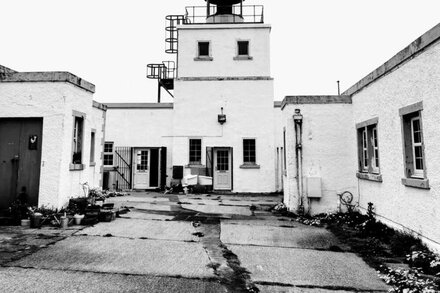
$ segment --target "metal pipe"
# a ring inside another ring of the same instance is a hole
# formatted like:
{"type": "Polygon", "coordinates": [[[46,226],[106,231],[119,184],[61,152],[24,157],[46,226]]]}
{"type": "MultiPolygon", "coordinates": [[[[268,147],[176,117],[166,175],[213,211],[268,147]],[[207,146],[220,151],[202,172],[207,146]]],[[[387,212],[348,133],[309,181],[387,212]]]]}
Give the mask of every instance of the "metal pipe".
{"type": "Polygon", "coordinates": [[[304,214],[304,197],[303,174],[303,165],[302,142],[302,130],[303,116],[301,113],[300,109],[295,109],[295,113],[293,117],[295,126],[295,130],[296,146],[295,150],[296,154],[296,165],[297,173],[296,180],[297,178],[298,196],[298,214],[304,214]]]}

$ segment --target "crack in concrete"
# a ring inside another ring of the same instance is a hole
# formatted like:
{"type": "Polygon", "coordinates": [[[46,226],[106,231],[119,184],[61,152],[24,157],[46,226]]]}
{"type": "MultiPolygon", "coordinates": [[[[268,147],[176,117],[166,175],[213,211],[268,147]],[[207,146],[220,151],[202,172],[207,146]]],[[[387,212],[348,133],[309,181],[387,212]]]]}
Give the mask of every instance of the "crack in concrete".
{"type": "Polygon", "coordinates": [[[221,220],[217,219],[216,223],[211,223],[207,224],[203,223],[196,229],[205,235],[205,236],[201,238],[201,242],[206,252],[211,263],[209,267],[213,269],[215,274],[219,279],[220,283],[227,288],[228,292],[235,293],[248,293],[259,292],[259,290],[251,280],[249,271],[242,267],[238,257],[229,250],[226,245],[224,245],[220,239],[221,230],[220,221],[221,220]]]}
{"type": "Polygon", "coordinates": [[[172,275],[150,274],[138,274],[134,273],[112,272],[108,272],[88,270],[72,269],[73,268],[63,269],[40,268],[33,266],[5,265],[0,267],[7,268],[16,268],[28,270],[35,270],[52,272],[57,271],[71,272],[88,273],[103,275],[119,275],[123,276],[152,277],[171,278],[176,279],[183,279],[192,280],[207,281],[214,282],[219,280],[215,277],[190,277],[179,275],[172,275]]]}
{"type": "Polygon", "coordinates": [[[294,288],[315,289],[319,289],[335,291],[340,291],[361,292],[389,292],[386,290],[380,290],[362,289],[346,286],[327,286],[305,285],[299,285],[301,284],[296,285],[277,282],[257,281],[256,280],[255,284],[265,286],[283,287],[290,288],[294,288]]]}

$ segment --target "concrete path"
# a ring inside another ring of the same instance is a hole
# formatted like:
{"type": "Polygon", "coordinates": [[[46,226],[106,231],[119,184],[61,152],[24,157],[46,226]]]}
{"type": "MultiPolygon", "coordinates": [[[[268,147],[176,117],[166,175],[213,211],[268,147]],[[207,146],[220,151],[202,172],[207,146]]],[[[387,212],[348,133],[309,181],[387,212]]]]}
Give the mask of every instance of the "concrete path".
{"type": "Polygon", "coordinates": [[[132,211],[109,223],[100,223],[91,227],[73,227],[68,230],[52,229],[40,230],[13,228],[0,228],[0,288],[6,292],[106,292],[236,292],[386,292],[388,288],[377,276],[375,271],[369,267],[356,254],[350,253],[328,230],[303,225],[282,217],[277,217],[264,210],[280,201],[280,197],[226,196],[204,196],[166,195],[151,193],[133,193],[128,196],[108,199],[117,207],[128,206],[132,211]],[[252,205],[258,209],[254,214],[248,209],[252,205]]]}

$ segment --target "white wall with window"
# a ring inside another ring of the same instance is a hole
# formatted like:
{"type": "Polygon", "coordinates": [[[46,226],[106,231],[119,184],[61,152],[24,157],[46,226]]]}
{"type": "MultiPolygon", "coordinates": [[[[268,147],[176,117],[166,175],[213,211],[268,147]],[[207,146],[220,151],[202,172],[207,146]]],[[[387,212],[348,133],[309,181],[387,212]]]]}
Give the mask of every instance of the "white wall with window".
{"type": "Polygon", "coordinates": [[[68,72],[21,72],[16,74],[12,73],[0,81],[0,90],[2,94],[0,101],[0,117],[39,117],[43,119],[40,174],[39,183],[38,206],[60,208],[67,205],[69,198],[85,195],[80,184],[86,182],[93,187],[99,187],[101,178],[101,141],[104,136],[105,107],[93,101],[94,85],[68,72]],[[92,157],[92,129],[95,129],[95,158],[92,157]]]}
{"type": "Polygon", "coordinates": [[[233,27],[229,24],[205,24],[201,25],[186,25],[179,27],[179,62],[178,77],[196,77],[209,76],[214,77],[223,76],[270,76],[270,40],[269,38],[271,26],[267,24],[234,24],[233,27]]]}
{"type": "MultiPolygon", "coordinates": [[[[380,220],[397,228],[422,235],[422,239],[433,247],[440,249],[440,154],[439,150],[440,142],[440,89],[437,84],[440,79],[440,39],[430,43],[434,37],[440,38],[440,29],[436,28],[423,38],[424,42],[410,48],[425,47],[421,52],[409,56],[408,60],[372,83],[353,94],[354,124],[362,123],[374,117],[378,119],[377,137],[379,150],[380,180],[374,176],[366,176],[359,171],[359,196],[360,206],[366,210],[369,202],[373,203],[380,220]]],[[[400,55],[392,59],[389,64],[399,62],[400,55]]],[[[375,155],[371,144],[369,155],[375,155]]],[[[414,51],[406,50],[406,54],[414,51]]],[[[375,160],[369,160],[372,164],[375,160]]]]}

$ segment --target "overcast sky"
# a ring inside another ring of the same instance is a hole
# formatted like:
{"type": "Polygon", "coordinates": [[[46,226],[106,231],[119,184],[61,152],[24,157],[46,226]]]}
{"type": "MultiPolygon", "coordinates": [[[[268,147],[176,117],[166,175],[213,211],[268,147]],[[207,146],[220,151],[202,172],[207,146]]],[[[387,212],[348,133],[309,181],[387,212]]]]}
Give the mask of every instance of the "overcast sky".
{"type": "MultiPolygon", "coordinates": [[[[155,102],[157,97],[156,82],[145,78],[146,64],[174,59],[175,55],[164,54],[165,18],[166,14],[183,14],[185,6],[206,5],[203,0],[56,0],[0,0],[0,11],[2,27],[0,34],[0,64],[19,71],[69,71],[95,84],[98,88],[94,98],[101,102],[155,102]]],[[[281,100],[287,95],[337,94],[336,80],[340,80],[343,91],[390,58],[418,37],[440,22],[440,0],[246,0],[245,5],[265,5],[265,22],[272,24],[271,45],[272,75],[275,79],[275,100],[281,100]]],[[[168,96],[163,101],[173,101],[168,96]]]]}

